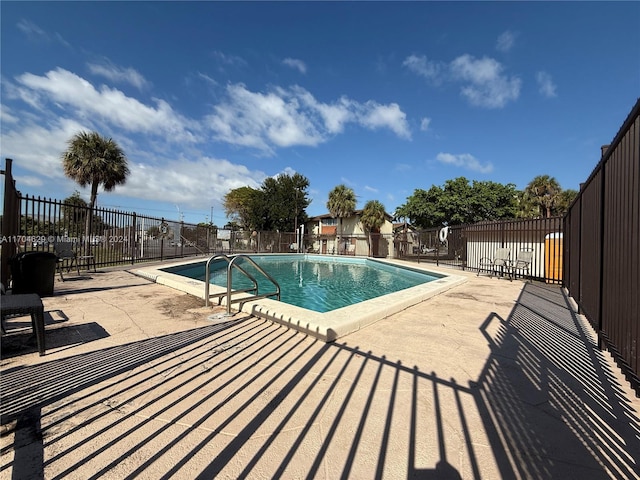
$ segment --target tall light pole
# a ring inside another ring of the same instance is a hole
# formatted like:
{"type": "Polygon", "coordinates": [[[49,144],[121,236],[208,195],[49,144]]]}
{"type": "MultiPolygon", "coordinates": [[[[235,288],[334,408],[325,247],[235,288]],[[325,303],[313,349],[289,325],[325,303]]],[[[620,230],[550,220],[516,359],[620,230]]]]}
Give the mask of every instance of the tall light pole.
{"type": "Polygon", "coordinates": [[[179,214],[179,219],[180,225],[178,231],[179,229],[179,235],[177,240],[177,244],[182,244],[182,238],[181,231],[183,219],[183,214],[180,209],[180,208],[176,203],[175,205],[179,214]]]}
{"type": "Polygon", "coordinates": [[[300,253],[300,241],[297,223],[298,217],[298,196],[299,190],[297,186],[295,188],[296,193],[295,196],[295,207],[294,227],[296,238],[296,253],[300,253]]]}

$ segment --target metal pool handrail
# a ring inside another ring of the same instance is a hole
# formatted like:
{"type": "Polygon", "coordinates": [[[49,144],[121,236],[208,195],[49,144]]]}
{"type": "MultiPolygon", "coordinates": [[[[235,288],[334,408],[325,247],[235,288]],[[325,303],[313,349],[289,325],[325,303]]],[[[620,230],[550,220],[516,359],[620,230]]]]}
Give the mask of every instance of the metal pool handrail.
{"type": "Polygon", "coordinates": [[[212,257],[207,261],[205,272],[205,305],[209,306],[210,264],[214,259],[223,259],[228,262],[227,271],[227,290],[226,294],[227,300],[227,314],[231,315],[231,304],[234,302],[241,302],[241,307],[245,302],[260,298],[276,296],[279,301],[281,289],[277,281],[250,257],[242,254],[237,255],[230,259],[227,255],[220,254],[212,257]],[[265,294],[259,294],[259,290],[257,282],[254,277],[241,267],[234,262],[240,258],[246,260],[251,264],[275,286],[276,291],[265,294]],[[233,266],[239,270],[252,281],[255,288],[232,291],[232,276],[233,266]],[[255,292],[255,294],[238,300],[231,300],[232,293],[240,293],[255,292]]]}
{"type": "MultiPolygon", "coordinates": [[[[220,259],[226,260],[227,264],[231,264],[231,259],[227,255],[223,254],[218,254],[209,258],[206,263],[205,270],[205,306],[209,306],[210,294],[210,266],[211,262],[220,259]]],[[[258,284],[255,278],[244,269],[238,265],[234,265],[237,269],[244,273],[247,278],[253,283],[254,287],[253,289],[247,289],[243,291],[251,291],[258,292],[258,284]]]]}
{"type": "Polygon", "coordinates": [[[231,314],[231,303],[233,302],[231,299],[232,271],[232,267],[236,267],[245,273],[247,273],[233,262],[239,259],[245,259],[250,263],[272,283],[276,288],[275,292],[264,294],[259,294],[259,291],[256,286],[256,294],[246,298],[235,300],[241,303],[241,309],[243,304],[254,299],[276,296],[278,301],[280,298],[280,294],[281,290],[278,282],[249,256],[240,253],[232,258],[227,268],[228,269],[227,280],[227,314],[231,314]]]}

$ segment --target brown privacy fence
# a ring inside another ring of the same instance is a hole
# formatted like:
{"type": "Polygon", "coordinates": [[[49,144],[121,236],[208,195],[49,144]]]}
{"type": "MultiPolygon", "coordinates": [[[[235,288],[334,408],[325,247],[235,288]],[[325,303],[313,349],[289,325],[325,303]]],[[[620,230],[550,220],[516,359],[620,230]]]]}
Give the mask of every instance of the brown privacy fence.
{"type": "Polygon", "coordinates": [[[640,98],[611,144],[603,149],[601,160],[585,183],[581,187],[580,194],[570,208],[564,220],[566,235],[564,264],[566,273],[564,285],[598,334],[600,347],[606,346],[612,353],[638,394],[640,394],[639,370],[640,366],[640,137],[640,98]]]}
{"type": "Polygon", "coordinates": [[[510,260],[515,261],[526,251],[533,252],[532,262],[527,276],[534,279],[543,280],[549,283],[560,283],[562,279],[563,227],[561,217],[507,220],[451,226],[445,234],[438,228],[404,232],[396,236],[396,257],[421,262],[429,262],[471,270],[478,270],[482,259],[493,259],[498,248],[509,248],[510,260]]]}

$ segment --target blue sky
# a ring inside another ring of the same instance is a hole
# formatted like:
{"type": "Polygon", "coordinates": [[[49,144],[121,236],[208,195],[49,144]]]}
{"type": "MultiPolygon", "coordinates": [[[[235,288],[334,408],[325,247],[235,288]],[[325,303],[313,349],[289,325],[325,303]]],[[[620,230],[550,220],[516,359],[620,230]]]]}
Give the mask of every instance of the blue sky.
{"type": "Polygon", "coordinates": [[[208,221],[211,211],[218,226],[227,222],[220,202],[227,191],[246,185],[258,187],[267,176],[298,172],[310,179],[310,216],[324,214],[329,191],[342,182],[355,190],[360,209],[368,199],[380,200],[391,214],[417,188],[425,189],[457,177],[515,184],[519,190],[538,174],[552,174],[564,188],[578,189],[599,161],[601,145],[611,142],[640,94],[640,2],[298,2],[180,2],[1,2],[1,157],[13,158],[17,187],[24,193],[62,199],[79,190],[86,199],[89,193],[63,176],[60,158],[68,140],[80,130],[94,130],[117,141],[127,155],[132,173],[125,185],[98,196],[99,205],[192,222],[208,221]]]}

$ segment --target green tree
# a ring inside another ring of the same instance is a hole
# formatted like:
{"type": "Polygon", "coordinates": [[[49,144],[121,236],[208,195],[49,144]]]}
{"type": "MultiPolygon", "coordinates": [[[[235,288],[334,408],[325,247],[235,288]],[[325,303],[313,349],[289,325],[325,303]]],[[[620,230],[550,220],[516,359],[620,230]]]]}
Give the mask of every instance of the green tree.
{"type": "Polygon", "coordinates": [[[283,174],[265,179],[262,186],[266,224],[264,230],[277,230],[283,232],[296,232],[297,226],[307,221],[306,209],[311,202],[308,196],[307,190],[309,186],[309,180],[298,172],[292,175],[283,174]]]}
{"type": "Polygon", "coordinates": [[[360,221],[367,236],[367,240],[369,249],[369,256],[372,256],[372,248],[373,244],[372,239],[372,233],[379,233],[380,229],[384,223],[386,214],[384,205],[377,200],[370,200],[366,202],[360,217],[360,221]]]}
{"type": "Polygon", "coordinates": [[[474,217],[473,206],[473,190],[468,180],[464,177],[459,177],[455,179],[445,181],[439,201],[438,209],[441,214],[440,216],[443,220],[440,225],[444,223],[448,225],[455,225],[469,223],[470,219],[474,217]]]}
{"type": "Polygon", "coordinates": [[[248,186],[243,186],[229,191],[225,195],[223,201],[226,216],[230,219],[230,223],[238,225],[244,230],[262,229],[262,223],[264,220],[264,213],[262,207],[264,203],[263,196],[261,191],[248,186]]]}
{"type": "Polygon", "coordinates": [[[62,162],[65,175],[78,183],[82,187],[89,185],[91,189],[89,205],[89,214],[85,221],[85,249],[89,254],[90,246],[91,222],[100,185],[106,192],[111,191],[118,185],[124,184],[129,173],[127,158],[122,150],[113,139],[103,137],[96,132],[86,132],[82,131],[72,137],[68,143],[68,148],[62,155],[62,162]]]}
{"type": "Polygon", "coordinates": [[[407,198],[407,202],[396,209],[396,217],[401,217],[408,218],[413,225],[419,228],[426,228],[441,225],[445,218],[445,214],[439,210],[440,200],[443,192],[440,187],[433,185],[429,190],[419,189],[415,189],[413,194],[407,198]]]}
{"type": "Polygon", "coordinates": [[[472,184],[472,193],[470,201],[471,205],[471,214],[465,223],[475,223],[481,221],[507,219],[513,218],[517,215],[518,207],[518,192],[515,185],[510,183],[505,185],[491,181],[476,181],[474,180],[472,184]]]}
{"type": "Polygon", "coordinates": [[[428,190],[416,189],[406,202],[396,210],[396,216],[408,218],[416,226],[420,228],[430,228],[440,226],[444,224],[454,225],[479,222],[480,221],[512,218],[516,215],[518,203],[518,193],[513,184],[504,185],[489,181],[474,181],[470,184],[464,176],[446,181],[443,187],[434,185],[428,190]]]}
{"type": "Polygon", "coordinates": [[[40,220],[36,217],[28,215],[20,215],[20,234],[30,236],[46,236],[54,234],[53,225],[47,220],[40,220]]]}
{"type": "Polygon", "coordinates": [[[59,230],[61,234],[65,234],[71,237],[77,237],[81,236],[84,229],[87,215],[89,208],[87,202],[80,197],[80,192],[76,190],[72,195],[64,199],[61,209],[63,218],[59,230]]]}
{"type": "Polygon", "coordinates": [[[555,178],[548,175],[539,175],[534,178],[527,186],[525,190],[534,204],[540,206],[540,213],[548,218],[552,216],[552,212],[558,201],[561,188],[559,184],[555,178]]]}
{"type": "Polygon", "coordinates": [[[554,214],[558,215],[565,215],[569,208],[572,203],[577,196],[579,192],[573,189],[568,189],[566,190],[562,190],[559,194],[556,202],[554,214]]]}
{"type": "Polygon", "coordinates": [[[285,232],[295,231],[298,225],[304,223],[308,218],[306,209],[311,202],[307,191],[309,184],[309,180],[298,172],[292,175],[283,174],[265,179],[259,190],[247,186],[234,189],[225,194],[223,203],[227,217],[241,225],[244,230],[277,230],[285,232]]]}
{"type": "Polygon", "coordinates": [[[517,197],[516,201],[517,205],[515,218],[534,218],[539,216],[540,208],[534,201],[531,197],[529,192],[525,189],[517,192],[517,197]]]}
{"type": "Polygon", "coordinates": [[[356,205],[356,197],[354,191],[342,183],[332,189],[329,193],[328,200],[326,206],[330,213],[334,218],[338,218],[339,226],[337,237],[337,244],[340,245],[342,230],[342,219],[353,215],[356,205]]]}

